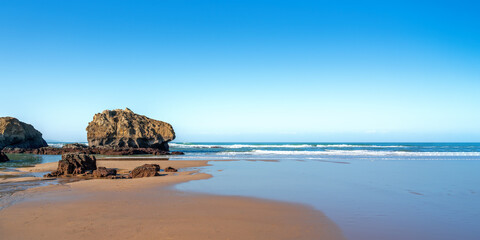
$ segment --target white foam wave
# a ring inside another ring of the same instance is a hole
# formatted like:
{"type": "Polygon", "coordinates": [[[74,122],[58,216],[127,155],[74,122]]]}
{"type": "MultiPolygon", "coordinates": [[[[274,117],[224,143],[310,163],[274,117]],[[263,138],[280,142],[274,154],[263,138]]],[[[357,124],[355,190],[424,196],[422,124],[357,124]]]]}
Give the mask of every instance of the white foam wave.
{"type": "MultiPolygon", "coordinates": [[[[51,143],[47,142],[48,146],[50,147],[61,148],[65,145],[67,144],[71,144],[74,142],[55,142],[51,143]]],[[[77,143],[83,144],[88,146],[88,142],[79,142],[77,143]]]]}
{"type": "Polygon", "coordinates": [[[253,150],[249,152],[221,152],[216,154],[225,155],[239,155],[243,154],[250,155],[301,155],[336,156],[334,155],[341,156],[413,156],[411,157],[418,156],[480,156],[480,152],[415,152],[393,151],[383,151],[361,150],[338,150],[316,151],[283,151],[261,150],[253,150]]]}
{"type": "Polygon", "coordinates": [[[245,148],[303,148],[314,147],[317,145],[303,144],[285,144],[281,145],[265,144],[240,144],[224,145],[220,145],[198,144],[185,144],[173,143],[169,143],[170,148],[171,147],[178,148],[228,148],[232,149],[245,148]]]}
{"type": "Polygon", "coordinates": [[[363,145],[359,145],[341,144],[317,144],[316,147],[327,148],[404,148],[408,146],[400,145],[369,145],[367,144],[363,145]]]}
{"type": "Polygon", "coordinates": [[[238,144],[224,145],[196,144],[174,143],[169,143],[170,147],[179,148],[228,148],[232,149],[247,148],[316,148],[314,147],[321,148],[403,148],[408,146],[396,145],[384,145],[386,146],[378,145],[362,145],[340,144],[238,144]]]}
{"type": "Polygon", "coordinates": [[[62,147],[66,144],[64,143],[47,143],[49,147],[61,148],[62,147]]]}

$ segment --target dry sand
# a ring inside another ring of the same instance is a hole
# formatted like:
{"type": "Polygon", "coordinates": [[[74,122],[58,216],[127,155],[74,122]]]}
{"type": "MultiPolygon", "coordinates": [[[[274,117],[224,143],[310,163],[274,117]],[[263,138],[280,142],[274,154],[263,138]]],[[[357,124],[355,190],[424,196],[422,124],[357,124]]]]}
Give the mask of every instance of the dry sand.
{"type": "MultiPolygon", "coordinates": [[[[189,169],[176,173],[169,173],[165,176],[136,179],[97,179],[31,189],[12,195],[18,202],[0,211],[0,235],[2,240],[15,239],[309,239],[343,239],[339,228],[320,212],[306,206],[240,197],[219,196],[181,192],[173,189],[171,184],[188,181],[206,179],[212,176],[189,169]]],[[[143,161],[99,161],[97,166],[113,167],[126,171],[144,163],[143,161]]],[[[162,168],[170,166],[179,168],[207,166],[207,161],[168,161],[159,163],[162,168]]],[[[56,169],[56,164],[42,164],[24,171],[47,171],[56,169]]]]}

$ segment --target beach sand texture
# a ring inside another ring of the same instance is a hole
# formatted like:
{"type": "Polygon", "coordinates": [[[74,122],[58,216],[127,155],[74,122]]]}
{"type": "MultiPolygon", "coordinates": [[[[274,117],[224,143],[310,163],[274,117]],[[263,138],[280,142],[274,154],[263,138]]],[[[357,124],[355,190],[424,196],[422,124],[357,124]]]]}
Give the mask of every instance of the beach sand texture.
{"type": "MultiPolygon", "coordinates": [[[[187,181],[206,179],[212,176],[190,169],[176,173],[169,173],[165,176],[135,179],[96,179],[30,189],[13,195],[17,202],[0,211],[0,232],[2,240],[17,239],[310,239],[344,239],[336,225],[320,212],[306,206],[241,197],[219,196],[182,192],[172,189],[173,184],[187,181]]],[[[99,161],[97,166],[114,167],[126,171],[145,163],[137,161],[125,161],[99,161]]],[[[207,165],[207,161],[169,161],[159,163],[163,168],[169,166],[177,168],[193,168],[207,165]]],[[[50,163],[23,170],[34,171],[45,171],[54,169],[56,165],[50,163]]]]}

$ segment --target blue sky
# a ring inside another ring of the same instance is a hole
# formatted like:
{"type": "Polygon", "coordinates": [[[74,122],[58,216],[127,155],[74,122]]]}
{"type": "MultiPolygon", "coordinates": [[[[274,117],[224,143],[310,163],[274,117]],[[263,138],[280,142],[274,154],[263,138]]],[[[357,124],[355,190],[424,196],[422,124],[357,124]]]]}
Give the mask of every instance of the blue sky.
{"type": "Polygon", "coordinates": [[[17,1],[0,1],[0,116],[13,116],[32,124],[43,133],[46,139],[69,141],[86,141],[86,125],[96,112],[127,107],[140,114],[172,123],[181,141],[480,141],[480,4],[473,1],[286,1],[57,1],[17,1]]]}

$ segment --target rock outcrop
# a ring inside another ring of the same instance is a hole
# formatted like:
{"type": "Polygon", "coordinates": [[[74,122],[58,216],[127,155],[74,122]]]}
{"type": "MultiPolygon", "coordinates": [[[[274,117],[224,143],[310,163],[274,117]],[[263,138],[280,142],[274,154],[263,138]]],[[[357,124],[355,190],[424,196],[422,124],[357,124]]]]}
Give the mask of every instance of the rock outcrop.
{"type": "MultiPolygon", "coordinates": [[[[113,168],[99,167],[97,169],[96,159],[94,156],[86,154],[64,154],[58,164],[57,170],[48,174],[43,176],[47,178],[63,177],[61,176],[70,177],[75,176],[78,178],[84,178],[88,179],[93,178],[124,179],[131,178],[138,178],[159,176],[160,166],[157,164],[147,164],[134,168],[131,172],[126,174],[124,173],[117,174],[117,169],[113,168]]],[[[167,172],[175,172],[178,170],[168,166],[165,170],[167,172]]]]}
{"type": "Polygon", "coordinates": [[[0,163],[9,161],[9,159],[6,155],[6,154],[0,151],[0,163]]]}
{"type": "Polygon", "coordinates": [[[32,125],[22,122],[15,118],[11,117],[0,117],[0,149],[7,148],[27,148],[32,149],[49,146],[46,142],[42,137],[42,134],[33,127],[32,125]]]}
{"type": "Polygon", "coordinates": [[[94,156],[85,154],[66,154],[62,156],[62,160],[59,160],[57,170],[51,173],[46,175],[46,177],[55,177],[67,175],[76,175],[88,173],[93,171],[97,169],[96,164],[96,159],[94,156]]]}
{"type": "Polygon", "coordinates": [[[136,178],[159,176],[158,171],[160,170],[160,166],[157,164],[144,164],[144,165],[137,167],[131,171],[130,176],[132,178],[136,178]]]}
{"type": "Polygon", "coordinates": [[[119,148],[97,147],[93,148],[89,147],[85,148],[68,148],[64,147],[60,148],[56,147],[43,147],[41,148],[32,149],[12,148],[6,148],[2,150],[6,153],[25,153],[29,154],[50,155],[61,155],[69,153],[97,154],[104,155],[134,155],[141,154],[164,155],[182,155],[185,153],[174,151],[170,152],[161,150],[154,148],[119,148]]]}
{"type": "Polygon", "coordinates": [[[127,108],[124,110],[119,109],[115,110],[106,110],[101,113],[96,114],[86,129],[88,142],[90,147],[133,148],[155,148],[165,151],[169,151],[168,142],[175,139],[175,133],[171,125],[167,123],[149,118],[145,116],[136,114],[127,108]]]}

